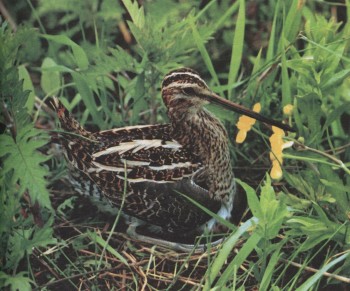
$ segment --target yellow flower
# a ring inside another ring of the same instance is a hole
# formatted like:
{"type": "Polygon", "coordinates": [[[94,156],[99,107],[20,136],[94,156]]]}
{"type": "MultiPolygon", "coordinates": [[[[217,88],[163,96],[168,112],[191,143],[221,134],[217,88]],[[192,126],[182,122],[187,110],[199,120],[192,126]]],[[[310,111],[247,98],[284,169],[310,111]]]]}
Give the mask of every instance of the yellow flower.
{"type": "Polygon", "coordinates": [[[291,116],[293,112],[294,106],[290,104],[287,104],[287,105],[283,107],[283,113],[288,116],[291,116]]]}
{"type": "MultiPolygon", "coordinates": [[[[246,116],[245,117],[244,115],[240,117],[236,125],[239,130],[236,137],[236,142],[239,143],[243,143],[246,138],[247,134],[247,132],[251,130],[252,126],[255,124],[256,120],[253,118],[246,116]]],[[[257,112],[258,114],[261,110],[261,105],[260,103],[256,103],[253,107],[253,111],[257,112]]]]}
{"type": "Polygon", "coordinates": [[[272,179],[277,180],[281,179],[283,175],[282,169],[280,163],[276,160],[272,162],[272,168],[270,172],[270,175],[272,179]]]}
{"type": "Polygon", "coordinates": [[[270,159],[272,163],[272,168],[270,174],[271,178],[277,180],[281,179],[283,175],[282,168],[281,168],[283,161],[283,154],[282,152],[284,148],[289,147],[293,144],[293,142],[289,142],[285,143],[282,138],[286,135],[285,134],[283,130],[272,125],[272,129],[273,133],[269,139],[271,146],[270,159]]]}

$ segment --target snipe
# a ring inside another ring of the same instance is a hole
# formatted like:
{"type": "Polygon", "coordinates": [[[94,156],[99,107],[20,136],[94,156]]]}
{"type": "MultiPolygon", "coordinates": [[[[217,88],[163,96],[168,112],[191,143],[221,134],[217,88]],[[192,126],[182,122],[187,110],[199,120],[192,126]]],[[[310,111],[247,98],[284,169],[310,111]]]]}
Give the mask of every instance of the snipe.
{"type": "Polygon", "coordinates": [[[212,228],[216,221],[187,199],[182,193],[196,201],[208,209],[225,219],[230,218],[235,192],[235,185],[230,156],[227,133],[221,122],[203,107],[209,103],[214,103],[264,122],[289,130],[288,126],[264,117],[241,106],[220,97],[211,91],[199,75],[193,69],[184,68],[172,71],[165,76],[162,85],[162,96],[167,109],[171,124],[132,126],[92,133],[85,130],[71,116],[65,107],[55,97],[53,103],[64,133],[60,133],[60,142],[65,150],[70,165],[79,171],[72,171],[72,176],[81,193],[103,196],[116,207],[122,207],[122,212],[133,218],[129,228],[129,233],[138,238],[152,243],[164,245],[177,249],[181,249],[193,246],[183,245],[153,237],[138,234],[134,229],[139,224],[150,226],[149,230],[162,238],[162,234],[175,234],[180,236],[202,233],[205,227],[212,228]]]}

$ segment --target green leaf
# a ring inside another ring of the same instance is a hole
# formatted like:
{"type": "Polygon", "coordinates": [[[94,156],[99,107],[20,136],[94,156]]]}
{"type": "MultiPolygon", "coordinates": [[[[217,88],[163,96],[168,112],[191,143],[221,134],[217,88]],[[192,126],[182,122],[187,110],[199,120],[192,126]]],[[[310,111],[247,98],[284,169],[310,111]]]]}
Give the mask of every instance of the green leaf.
{"type": "Polygon", "coordinates": [[[266,59],[267,61],[271,61],[274,57],[275,53],[276,40],[275,42],[276,34],[276,23],[278,15],[280,15],[279,11],[280,7],[280,0],[278,0],[275,7],[274,16],[272,24],[268,46],[266,54],[266,59]]]}
{"type": "Polygon", "coordinates": [[[23,65],[19,65],[18,68],[19,80],[24,80],[23,83],[23,90],[29,90],[30,92],[25,106],[30,114],[33,110],[35,101],[35,92],[33,84],[29,74],[25,66],[23,65]]]}
{"type": "Polygon", "coordinates": [[[254,189],[250,187],[250,186],[239,179],[236,179],[236,182],[240,185],[242,186],[246,193],[249,207],[253,214],[253,215],[259,219],[261,219],[263,218],[263,214],[259,200],[254,189]]]}
{"type": "Polygon", "coordinates": [[[302,14],[301,15],[302,9],[298,8],[300,0],[293,0],[292,4],[290,6],[287,11],[289,11],[288,12],[285,23],[283,28],[284,30],[284,35],[289,42],[293,42],[296,36],[300,29],[301,18],[302,14]]]}
{"type": "Polygon", "coordinates": [[[46,181],[44,177],[48,175],[48,171],[41,165],[51,157],[38,153],[38,148],[42,147],[48,142],[48,138],[42,131],[32,128],[32,123],[23,128],[20,128],[15,141],[10,135],[0,135],[0,157],[3,157],[3,168],[0,175],[0,179],[4,177],[7,173],[13,173],[13,181],[18,183],[19,187],[18,191],[21,195],[26,191],[28,191],[33,202],[37,201],[44,207],[51,208],[48,191],[46,187],[46,181]]]}
{"type": "Polygon", "coordinates": [[[8,268],[15,269],[20,260],[27,254],[31,254],[34,248],[41,247],[45,247],[49,245],[57,243],[57,239],[53,237],[53,230],[51,226],[53,222],[53,218],[52,216],[42,228],[36,227],[27,229],[23,229],[12,232],[9,238],[8,243],[6,266],[8,268]]]}
{"type": "Polygon", "coordinates": [[[215,259],[211,265],[211,268],[208,269],[204,277],[206,280],[205,285],[203,290],[209,290],[215,279],[219,273],[222,267],[227,260],[228,255],[229,255],[240,237],[250,228],[257,223],[257,219],[253,218],[243,223],[234,233],[233,233],[226,239],[219,251],[215,259]]]}
{"type": "Polygon", "coordinates": [[[270,259],[268,265],[265,270],[264,275],[261,281],[259,288],[260,291],[269,290],[268,288],[271,283],[271,279],[275,270],[277,264],[282,254],[280,253],[280,249],[276,249],[278,250],[275,250],[270,259]]]}
{"type": "Polygon", "coordinates": [[[227,267],[220,277],[215,287],[220,288],[220,286],[224,286],[227,281],[231,279],[233,270],[238,267],[242,265],[247,258],[254,250],[258,244],[261,239],[261,237],[258,233],[254,232],[243,245],[242,247],[227,267]]]}
{"type": "Polygon", "coordinates": [[[9,287],[11,291],[18,291],[16,290],[25,291],[29,290],[28,291],[32,290],[31,285],[31,283],[35,283],[27,276],[29,275],[25,272],[20,272],[12,276],[0,271],[0,282],[3,281],[2,286],[5,287],[9,287]]]}
{"type": "Polygon", "coordinates": [[[86,80],[82,74],[73,71],[72,76],[73,78],[77,88],[87,108],[93,119],[93,122],[99,126],[101,128],[103,128],[103,124],[104,124],[102,117],[101,117],[96,104],[93,93],[86,80]]]}
{"type": "Polygon", "coordinates": [[[133,87],[131,96],[132,95],[134,99],[133,113],[133,117],[132,119],[134,123],[138,121],[139,121],[139,115],[146,107],[147,109],[147,102],[145,94],[145,78],[144,74],[139,74],[133,81],[134,86],[133,87]]]}
{"type": "Polygon", "coordinates": [[[220,87],[220,83],[209,54],[206,48],[205,49],[204,41],[201,36],[196,25],[195,26],[194,20],[195,19],[191,18],[190,23],[192,31],[193,39],[203,59],[205,64],[213,79],[215,83],[220,87]]]}
{"type": "Polygon", "coordinates": [[[87,56],[85,52],[82,47],[77,44],[65,35],[54,35],[42,34],[41,37],[45,38],[45,39],[53,41],[57,43],[69,46],[72,50],[76,63],[80,70],[84,70],[88,69],[89,65],[89,61],[87,56]]]}
{"type": "Polygon", "coordinates": [[[277,200],[275,192],[271,184],[271,180],[268,174],[266,176],[266,181],[265,185],[261,188],[260,207],[263,213],[263,217],[260,221],[258,227],[262,232],[262,236],[267,239],[271,239],[275,238],[278,234],[285,219],[290,215],[285,204],[283,200],[277,200]]]}
{"type": "Polygon", "coordinates": [[[321,88],[322,90],[326,90],[337,86],[341,84],[349,75],[350,77],[350,69],[346,69],[332,75],[326,82],[322,84],[321,88]]]}
{"type": "MultiPolygon", "coordinates": [[[[240,67],[243,53],[244,42],[245,22],[245,0],[240,0],[239,2],[240,4],[238,14],[234,36],[232,46],[231,59],[230,64],[230,68],[228,78],[228,84],[233,84],[237,79],[238,72],[240,67]]],[[[229,90],[228,96],[230,100],[232,96],[232,90],[229,90]]]]}
{"type": "Polygon", "coordinates": [[[340,118],[341,115],[345,112],[350,111],[350,102],[345,102],[339,106],[332,111],[331,112],[327,117],[326,121],[322,129],[323,132],[335,121],[340,118]]]}
{"type": "Polygon", "coordinates": [[[122,1],[126,8],[132,20],[136,27],[140,28],[140,29],[144,27],[145,23],[145,20],[144,9],[142,5],[139,9],[139,7],[137,1],[132,2],[131,0],[122,0],[122,1]]]}
{"type": "Polygon", "coordinates": [[[320,120],[323,115],[323,112],[321,106],[322,102],[320,98],[316,93],[310,93],[298,99],[298,108],[301,112],[306,122],[307,129],[303,130],[306,131],[305,137],[307,137],[307,144],[317,143],[322,133],[321,128],[321,124],[320,120]]]}
{"type": "Polygon", "coordinates": [[[42,71],[41,80],[41,86],[44,91],[47,95],[56,95],[58,94],[61,83],[60,73],[54,69],[57,65],[53,59],[47,57],[44,60],[41,67],[42,71]]]}
{"type": "Polygon", "coordinates": [[[258,79],[256,78],[256,74],[261,67],[262,63],[261,58],[262,49],[260,49],[258,55],[254,58],[253,63],[254,64],[253,69],[251,75],[251,79],[250,77],[247,89],[247,97],[250,96],[248,97],[252,96],[254,98],[258,88],[260,84],[259,83],[258,79]]]}
{"type": "Polygon", "coordinates": [[[286,194],[282,192],[280,194],[279,192],[279,197],[285,201],[286,205],[292,206],[293,208],[298,209],[304,209],[304,210],[309,208],[312,202],[311,201],[307,199],[303,199],[296,196],[288,193],[286,194]]]}
{"type": "Polygon", "coordinates": [[[285,105],[291,104],[291,88],[286,61],[286,58],[284,46],[283,46],[281,50],[282,52],[281,62],[282,76],[282,106],[287,106],[285,105]]]}

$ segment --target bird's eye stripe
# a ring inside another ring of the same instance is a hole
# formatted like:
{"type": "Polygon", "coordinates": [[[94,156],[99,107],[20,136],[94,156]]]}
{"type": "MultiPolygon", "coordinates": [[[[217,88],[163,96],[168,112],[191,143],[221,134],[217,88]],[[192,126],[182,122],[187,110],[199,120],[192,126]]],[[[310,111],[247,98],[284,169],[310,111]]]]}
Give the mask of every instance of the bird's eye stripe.
{"type": "Polygon", "coordinates": [[[184,94],[189,95],[194,95],[195,93],[195,91],[193,87],[187,87],[182,89],[184,94]]]}

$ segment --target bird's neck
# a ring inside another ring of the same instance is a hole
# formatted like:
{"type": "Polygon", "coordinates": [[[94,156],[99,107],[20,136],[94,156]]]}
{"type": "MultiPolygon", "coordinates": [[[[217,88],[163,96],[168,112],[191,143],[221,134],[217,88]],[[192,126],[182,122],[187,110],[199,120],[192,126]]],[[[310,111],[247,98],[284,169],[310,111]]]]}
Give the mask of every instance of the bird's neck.
{"type": "Polygon", "coordinates": [[[185,148],[198,156],[204,167],[206,172],[205,176],[207,185],[212,196],[218,199],[223,200],[231,199],[230,196],[232,191],[234,178],[232,170],[227,133],[222,123],[213,115],[204,108],[188,108],[182,111],[170,108],[168,114],[172,124],[173,134],[174,139],[178,141],[185,148]]]}

